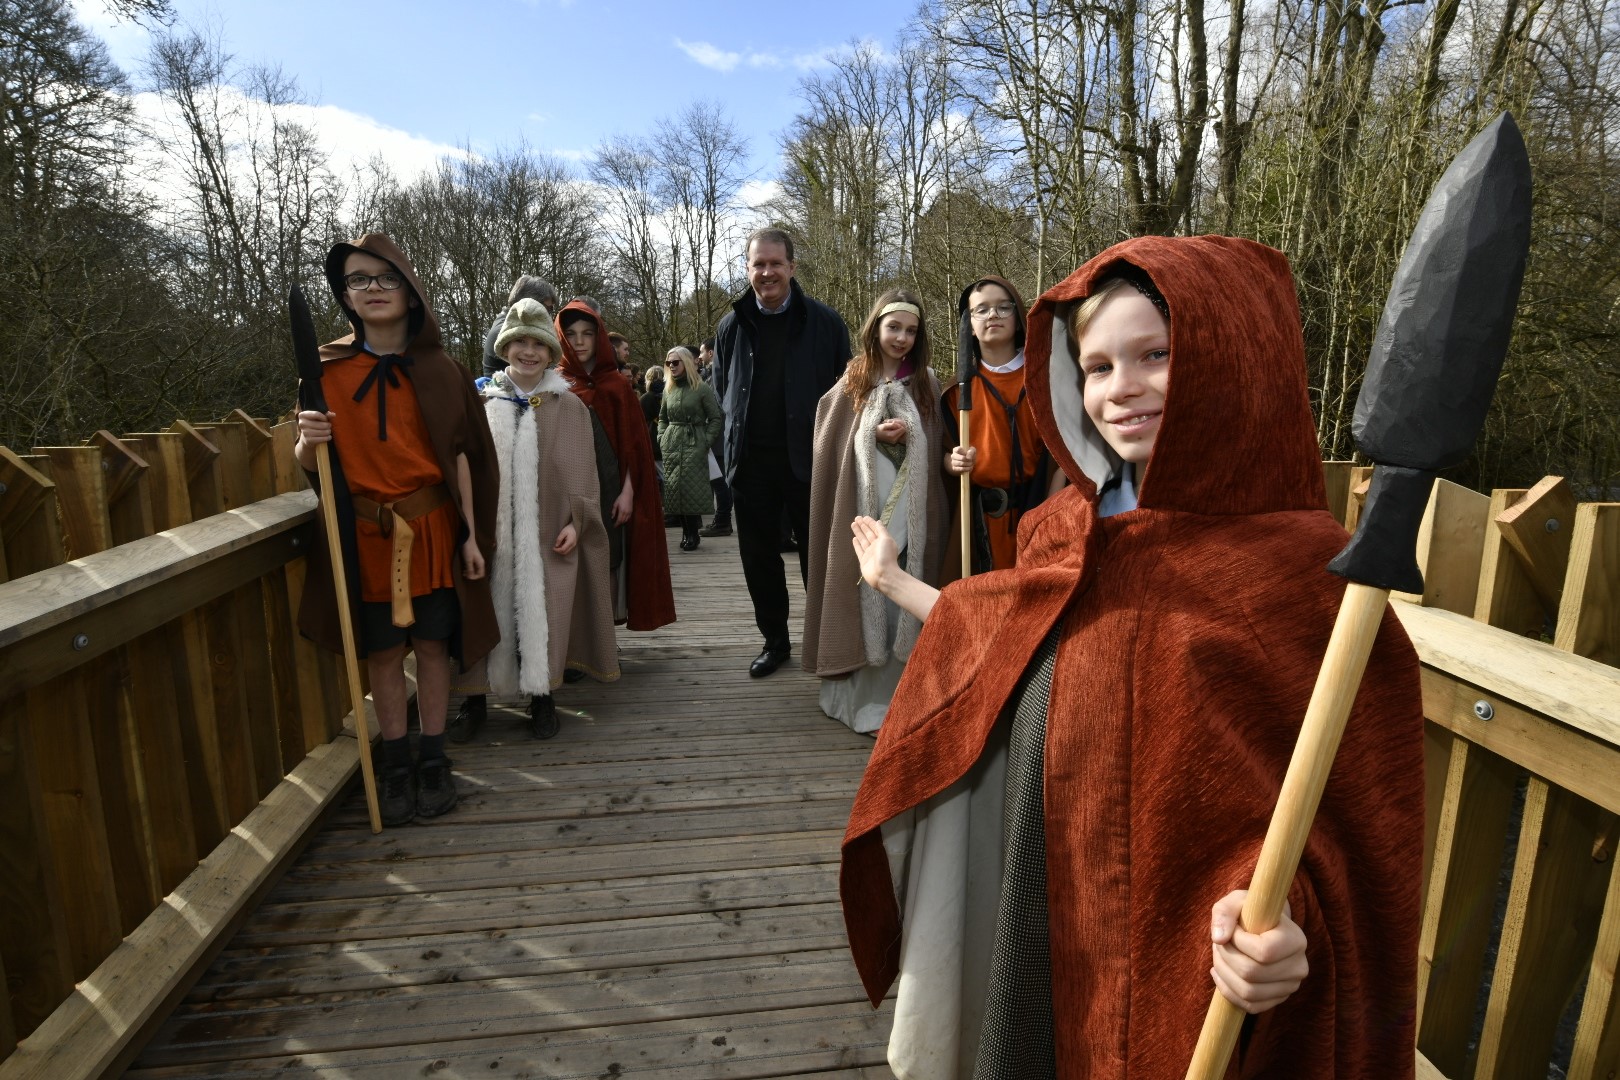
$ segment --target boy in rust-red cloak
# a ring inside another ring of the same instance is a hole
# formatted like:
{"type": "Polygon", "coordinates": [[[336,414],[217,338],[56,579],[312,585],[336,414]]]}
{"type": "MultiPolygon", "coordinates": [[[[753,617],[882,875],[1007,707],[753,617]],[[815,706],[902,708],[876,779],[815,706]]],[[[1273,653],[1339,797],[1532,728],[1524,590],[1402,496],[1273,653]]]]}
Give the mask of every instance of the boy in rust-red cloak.
{"type": "Polygon", "coordinates": [[[599,313],[580,299],[573,300],[557,314],[556,327],[563,353],[560,370],[576,395],[591,409],[602,425],[618,463],[622,485],[609,510],[608,528],[624,528],[624,550],[614,584],[615,618],[634,631],[651,631],[676,620],[661,502],[651,444],[640,402],[628,380],[619,372],[614,349],[599,313]]]}
{"type": "MultiPolygon", "coordinates": [[[[296,457],[314,478],[315,444],[330,441],[337,492],[320,494],[337,500],[358,651],[366,662],[383,741],[379,802],[384,825],[440,816],[455,805],[458,795],[443,744],[452,664],[470,665],[488,654],[499,637],[484,565],[493,552],[499,474],[488,425],[471,374],[443,351],[436,320],[408,259],[385,234],[371,233],[331,249],[324,268],[328,282],[355,332],[321,347],[322,382],[329,413],[299,412],[296,457]],[[416,652],[421,737],[414,771],[406,731],[406,685],[402,665],[407,648],[416,652]]],[[[327,545],[322,540],[312,548],[299,619],[301,632],[329,650],[343,651],[327,545]]]]}
{"type": "MultiPolygon", "coordinates": [[[[851,949],[874,1004],[900,978],[890,1061],[905,1080],[975,1077],[1173,1080],[1186,1074],[1215,979],[1252,1010],[1229,1076],[1338,1079],[1412,1077],[1423,816],[1422,716],[1416,656],[1392,613],[1386,616],[1289,898],[1288,930],[1309,966],[1276,983],[1234,933],[1232,893],[1247,886],[1345,586],[1324,568],[1347,538],[1328,513],[1305,381],[1303,344],[1292,277],[1282,254],[1235,238],[1152,238],[1132,240],[1103,253],[1038,300],[1029,317],[1028,388],[1045,443],[1073,483],[1023,519],[1016,568],[959,582],[928,598],[933,604],[864,776],[844,841],[841,888],[851,949]],[[1160,365],[1156,405],[1149,381],[1094,411],[1087,380],[1107,380],[1114,358],[1070,339],[1068,318],[1112,277],[1162,331],[1143,366],[1160,365]]],[[[877,553],[884,546],[857,520],[858,547],[877,553]]]]}

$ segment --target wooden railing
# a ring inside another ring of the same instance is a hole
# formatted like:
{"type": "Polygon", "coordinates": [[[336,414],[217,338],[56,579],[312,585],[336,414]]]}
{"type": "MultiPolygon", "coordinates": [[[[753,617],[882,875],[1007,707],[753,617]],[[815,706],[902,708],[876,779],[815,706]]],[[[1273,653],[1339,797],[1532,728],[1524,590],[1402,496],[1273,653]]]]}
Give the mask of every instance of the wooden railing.
{"type": "MultiPolygon", "coordinates": [[[[297,851],[356,768],[353,722],[336,659],[309,646],[293,629],[315,505],[291,459],[292,428],[236,415],[223,422],[119,438],[101,432],[87,446],[0,453],[0,961],[9,997],[0,1027],[0,1080],[102,1076],[117,1072],[297,851]]],[[[1580,504],[1552,478],[1528,492],[1500,491],[1489,497],[1439,483],[1419,544],[1427,591],[1395,604],[1422,657],[1428,764],[1427,878],[1418,999],[1420,1076],[1455,1079],[1545,1077],[1562,1029],[1574,1031],[1570,1076],[1584,1080],[1620,1071],[1620,1000],[1613,991],[1620,946],[1620,881],[1612,872],[1620,796],[1620,504],[1580,504]]],[[[1325,466],[1335,511],[1353,526],[1366,474],[1345,462],[1325,466]]]]}
{"type": "Polygon", "coordinates": [[[315,503],[291,457],[292,428],[236,414],[223,421],[119,438],[101,431],[85,446],[40,448],[25,456],[0,447],[0,867],[0,964],[10,1000],[0,1012],[0,1059],[31,1034],[0,1075],[90,1076],[119,1066],[164,1001],[183,990],[353,771],[354,739],[337,739],[350,708],[338,663],[301,639],[293,629],[315,503]]]}
{"type": "MultiPolygon", "coordinates": [[[[1620,954],[1620,880],[1611,859],[1620,835],[1620,547],[1620,504],[1579,503],[1563,480],[1551,476],[1530,490],[1496,490],[1490,497],[1444,482],[1436,483],[1419,542],[1426,592],[1394,605],[1422,658],[1428,781],[1425,913],[1419,954],[1419,1075],[1462,1080],[1545,1078],[1551,1062],[1567,1053],[1570,1080],[1614,1077],[1620,1069],[1620,1001],[1613,985],[1620,954]]],[[[1367,473],[1346,463],[1328,463],[1329,488],[1342,493],[1346,521],[1354,525],[1367,473]]]]}

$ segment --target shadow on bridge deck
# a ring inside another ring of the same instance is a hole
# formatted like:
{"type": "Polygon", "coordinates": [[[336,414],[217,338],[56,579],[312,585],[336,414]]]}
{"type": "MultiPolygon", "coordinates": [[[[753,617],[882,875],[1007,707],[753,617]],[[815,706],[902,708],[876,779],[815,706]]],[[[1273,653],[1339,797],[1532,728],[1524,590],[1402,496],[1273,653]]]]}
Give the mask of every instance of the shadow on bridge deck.
{"type": "MultiPolygon", "coordinates": [[[[521,707],[496,709],[475,744],[452,749],[463,797],[459,809],[437,821],[369,834],[358,786],[146,1047],[129,1077],[308,1075],[386,1080],[405,1076],[554,1077],[892,1077],[884,1062],[890,1012],[868,1007],[845,946],[836,885],[838,842],[871,742],[819,713],[815,680],[791,666],[762,681],[745,672],[759,646],[733,540],[721,538],[683,555],[671,544],[679,623],[652,634],[619,633],[624,677],[614,684],[579,683],[558,692],[562,734],[548,743],[528,739],[521,707]]],[[[803,603],[795,586],[795,628],[803,603]]]]}

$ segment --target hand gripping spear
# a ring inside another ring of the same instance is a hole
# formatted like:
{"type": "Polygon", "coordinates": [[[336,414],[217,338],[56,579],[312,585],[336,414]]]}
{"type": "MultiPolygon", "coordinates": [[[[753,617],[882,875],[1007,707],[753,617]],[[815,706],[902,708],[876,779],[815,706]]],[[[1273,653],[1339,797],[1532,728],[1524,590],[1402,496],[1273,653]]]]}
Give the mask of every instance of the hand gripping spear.
{"type": "MultiPolygon", "coordinates": [[[[360,765],[372,834],[380,833],[382,829],[369,734],[360,679],[338,506],[340,493],[335,482],[329,443],[315,443],[320,503],[333,578],[335,604],[338,614],[350,699],[353,704],[360,765]]],[[[322,388],[319,350],[313,320],[301,288],[295,283],[289,288],[288,305],[291,331],[300,385],[300,410],[327,413],[327,405],[322,388]]]]}
{"type": "MultiPolygon", "coordinates": [[[[1529,246],[1530,167],[1521,135],[1511,115],[1504,112],[1456,157],[1430,196],[1402,257],[1377,331],[1355,411],[1353,430],[1358,447],[1376,466],[1357,532],[1327,568],[1349,581],[1241,914],[1243,928],[1260,933],[1277,925],[1391,591],[1421,592],[1424,584],[1413,551],[1436,471],[1457,464],[1469,454],[1490,404],[1505,355],[1529,246]]],[[[1245,1013],[1215,992],[1188,1073],[1188,1080],[1213,1080],[1224,1075],[1245,1013]]]]}

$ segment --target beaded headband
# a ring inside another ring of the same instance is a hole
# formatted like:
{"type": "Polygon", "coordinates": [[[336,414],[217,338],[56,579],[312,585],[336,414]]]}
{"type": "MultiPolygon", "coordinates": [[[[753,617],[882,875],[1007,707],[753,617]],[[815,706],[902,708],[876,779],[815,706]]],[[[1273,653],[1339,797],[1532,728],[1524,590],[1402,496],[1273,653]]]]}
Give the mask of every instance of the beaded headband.
{"type": "Polygon", "coordinates": [[[921,319],[922,315],[921,309],[916,305],[902,301],[895,301],[885,306],[878,314],[879,319],[888,314],[897,311],[907,312],[921,319]]]}

